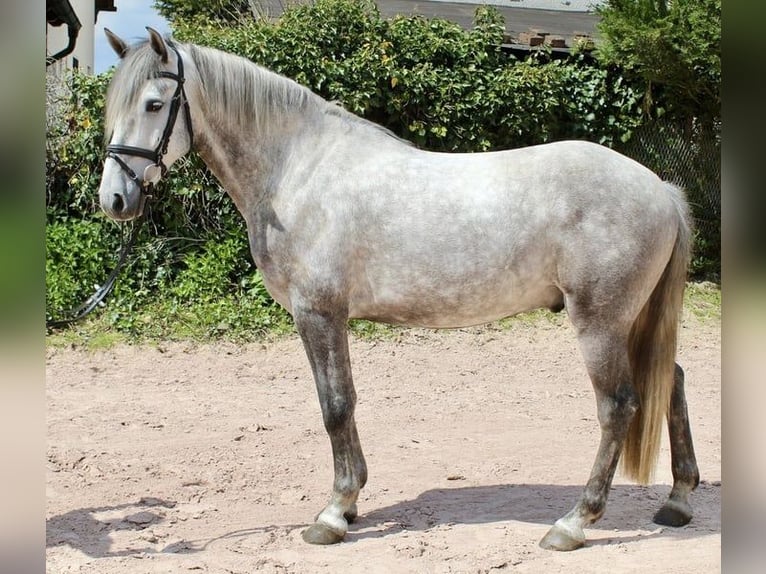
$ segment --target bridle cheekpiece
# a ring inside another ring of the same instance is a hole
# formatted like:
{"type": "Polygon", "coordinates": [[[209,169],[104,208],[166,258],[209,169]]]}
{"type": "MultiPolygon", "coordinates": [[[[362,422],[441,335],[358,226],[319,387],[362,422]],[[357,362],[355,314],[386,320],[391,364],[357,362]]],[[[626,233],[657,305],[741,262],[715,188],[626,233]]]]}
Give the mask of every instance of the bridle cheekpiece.
{"type": "Polygon", "coordinates": [[[163,162],[163,158],[167,152],[170,138],[174,128],[178,113],[183,103],[185,120],[190,142],[190,149],[193,145],[193,134],[189,103],[184,88],[185,76],[184,78],[183,62],[177,49],[173,44],[168,43],[177,56],[177,73],[162,71],[158,72],[157,77],[171,78],[177,82],[177,86],[170,103],[170,109],[167,121],[160,142],[156,148],[152,149],[116,144],[108,144],[106,156],[116,161],[127,174],[129,178],[139,186],[143,194],[147,196],[154,183],[143,178],[139,178],[135,172],[118,154],[142,157],[151,160],[155,166],[159,167],[163,178],[167,171],[167,167],[163,162]]]}

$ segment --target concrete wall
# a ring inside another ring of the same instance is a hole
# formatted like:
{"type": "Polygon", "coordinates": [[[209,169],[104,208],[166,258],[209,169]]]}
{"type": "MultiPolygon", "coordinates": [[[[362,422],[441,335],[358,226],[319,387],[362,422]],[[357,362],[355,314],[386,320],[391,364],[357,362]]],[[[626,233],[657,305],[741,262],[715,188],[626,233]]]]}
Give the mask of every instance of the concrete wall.
{"type": "MultiPolygon", "coordinates": [[[[95,0],[69,0],[82,26],[79,31],[74,51],[60,61],[49,67],[58,69],[79,67],[80,70],[86,73],[93,74],[94,70],[94,41],[95,19],[95,0]]],[[[67,25],[55,26],[47,25],[46,36],[46,56],[51,56],[65,49],[69,41],[67,25]]]]}

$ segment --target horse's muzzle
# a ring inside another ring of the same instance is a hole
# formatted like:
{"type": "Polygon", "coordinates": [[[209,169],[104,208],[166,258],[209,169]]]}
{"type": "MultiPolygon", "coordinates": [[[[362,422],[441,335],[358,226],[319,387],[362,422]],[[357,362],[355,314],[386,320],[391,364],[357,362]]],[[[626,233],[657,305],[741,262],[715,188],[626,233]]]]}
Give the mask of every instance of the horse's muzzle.
{"type": "Polygon", "coordinates": [[[127,221],[135,219],[142,215],[147,197],[140,189],[136,188],[130,192],[106,192],[101,195],[101,208],[109,218],[119,221],[127,221]]]}
{"type": "Polygon", "coordinates": [[[111,208],[112,212],[119,213],[123,211],[125,206],[125,202],[120,194],[114,194],[112,203],[111,208]]]}

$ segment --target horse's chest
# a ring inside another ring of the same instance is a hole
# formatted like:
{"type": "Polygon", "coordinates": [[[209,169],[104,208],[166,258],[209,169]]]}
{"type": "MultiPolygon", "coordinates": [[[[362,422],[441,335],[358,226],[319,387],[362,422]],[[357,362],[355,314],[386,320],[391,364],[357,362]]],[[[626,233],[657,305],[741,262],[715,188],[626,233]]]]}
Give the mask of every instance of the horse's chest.
{"type": "Polygon", "coordinates": [[[269,232],[268,228],[259,227],[248,222],[248,230],[251,254],[255,263],[263,278],[264,284],[273,299],[290,311],[289,296],[289,287],[291,279],[292,265],[287,261],[286,248],[283,237],[278,234],[269,232]]]}

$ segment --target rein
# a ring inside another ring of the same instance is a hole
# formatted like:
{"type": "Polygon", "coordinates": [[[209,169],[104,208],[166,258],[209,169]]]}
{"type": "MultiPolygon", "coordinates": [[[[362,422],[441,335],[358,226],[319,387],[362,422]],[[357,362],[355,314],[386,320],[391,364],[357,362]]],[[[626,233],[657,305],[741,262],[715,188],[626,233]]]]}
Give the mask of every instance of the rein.
{"type": "Polygon", "coordinates": [[[120,250],[117,262],[115,267],[109,275],[103,285],[97,286],[96,291],[78,307],[65,313],[66,317],[62,319],[46,319],[46,329],[59,328],[67,326],[83,318],[96,308],[106,297],[112,289],[120,272],[124,266],[131,251],[145,219],[143,215],[133,223],[133,226],[126,242],[125,238],[124,227],[122,227],[121,244],[120,250]]]}
{"type": "MultiPolygon", "coordinates": [[[[189,103],[184,88],[185,79],[182,59],[176,47],[172,44],[168,44],[177,55],[177,73],[161,71],[156,76],[173,79],[178,83],[171,101],[168,117],[160,142],[156,148],[152,149],[116,144],[108,144],[106,156],[116,161],[131,180],[136,183],[145,199],[151,199],[154,181],[145,177],[151,165],[144,171],[144,178],[140,179],[135,172],[118,154],[141,157],[151,160],[154,166],[159,167],[163,178],[168,168],[163,162],[181,105],[183,104],[186,127],[190,141],[190,150],[193,146],[193,133],[189,103]]],[[[67,313],[68,317],[56,320],[46,319],[46,328],[60,328],[80,320],[96,308],[106,297],[112,289],[120,272],[125,264],[146,218],[143,213],[134,223],[127,241],[123,230],[120,251],[116,266],[107,278],[103,285],[97,287],[96,291],[77,308],[67,313]]]]}

